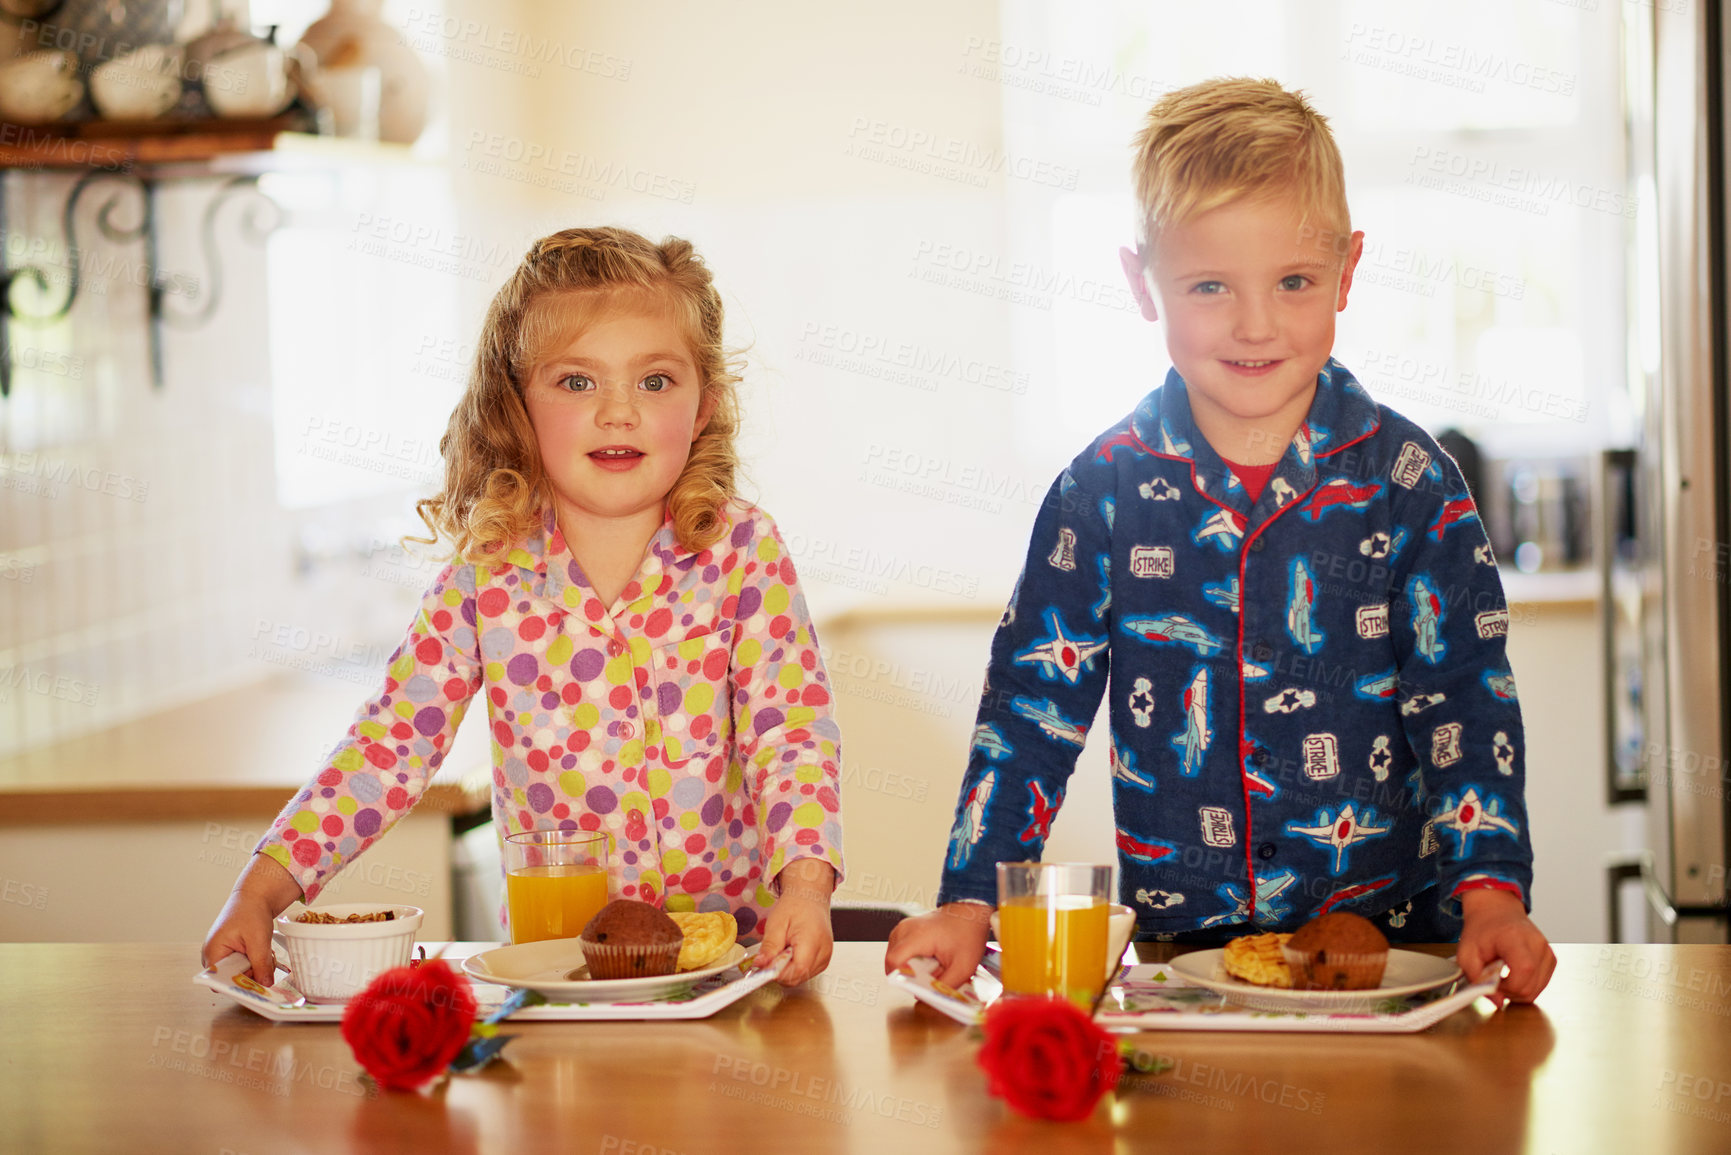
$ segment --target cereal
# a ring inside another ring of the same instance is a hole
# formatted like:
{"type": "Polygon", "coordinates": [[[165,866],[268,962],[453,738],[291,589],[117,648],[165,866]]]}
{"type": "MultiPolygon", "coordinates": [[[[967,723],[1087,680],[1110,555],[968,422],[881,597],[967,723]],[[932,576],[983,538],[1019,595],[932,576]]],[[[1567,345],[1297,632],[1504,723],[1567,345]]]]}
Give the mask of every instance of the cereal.
{"type": "Polygon", "coordinates": [[[395,912],[390,910],[377,911],[364,914],[354,913],[341,918],[321,912],[308,910],[293,920],[305,924],[334,925],[381,922],[395,920],[395,912]]]}
{"type": "Polygon", "coordinates": [[[668,912],[684,936],[677,967],[678,971],[689,971],[713,964],[733,946],[737,937],[737,924],[732,914],[724,911],[711,912],[668,912]]]}

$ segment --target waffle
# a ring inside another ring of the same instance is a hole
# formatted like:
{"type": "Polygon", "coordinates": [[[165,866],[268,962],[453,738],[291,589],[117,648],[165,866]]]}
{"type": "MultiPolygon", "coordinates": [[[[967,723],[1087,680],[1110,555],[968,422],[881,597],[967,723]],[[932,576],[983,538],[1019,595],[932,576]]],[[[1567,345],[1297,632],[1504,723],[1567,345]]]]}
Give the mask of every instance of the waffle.
{"type": "Polygon", "coordinates": [[[1232,978],[1255,985],[1288,989],[1292,987],[1292,977],[1282,949],[1292,935],[1269,933],[1232,939],[1224,948],[1222,962],[1227,974],[1232,978]]]}
{"type": "Polygon", "coordinates": [[[669,912],[669,916],[679,927],[684,937],[677,965],[679,971],[695,970],[712,964],[721,957],[734,945],[737,935],[737,924],[733,915],[726,911],[701,913],[687,912],[669,912]]]}

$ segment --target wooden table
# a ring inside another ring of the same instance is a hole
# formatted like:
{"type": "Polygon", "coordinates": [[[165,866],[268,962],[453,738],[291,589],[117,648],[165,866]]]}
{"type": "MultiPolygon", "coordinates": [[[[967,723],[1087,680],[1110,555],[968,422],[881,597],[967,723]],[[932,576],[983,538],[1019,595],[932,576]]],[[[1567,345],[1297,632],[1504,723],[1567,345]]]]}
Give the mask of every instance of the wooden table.
{"type": "Polygon", "coordinates": [[[445,1082],[430,1094],[369,1093],[335,1025],[274,1025],[195,986],[193,944],[0,944],[0,1030],[6,1042],[0,1088],[0,1152],[321,1152],[376,1151],[693,1155],[727,1152],[1210,1152],[1705,1152],[1731,1151],[1731,947],[1559,945],[1560,969],[1538,1007],[1467,1011],[1412,1037],[1144,1032],[1137,1043],[1177,1064],[1161,1076],[1133,1076],[1084,1123],[1056,1124],[1024,1119],[986,1095],[969,1032],[882,982],[882,944],[840,943],[830,971],[801,991],[766,988],[709,1020],[689,1023],[520,1023],[504,1064],[445,1082]]]}

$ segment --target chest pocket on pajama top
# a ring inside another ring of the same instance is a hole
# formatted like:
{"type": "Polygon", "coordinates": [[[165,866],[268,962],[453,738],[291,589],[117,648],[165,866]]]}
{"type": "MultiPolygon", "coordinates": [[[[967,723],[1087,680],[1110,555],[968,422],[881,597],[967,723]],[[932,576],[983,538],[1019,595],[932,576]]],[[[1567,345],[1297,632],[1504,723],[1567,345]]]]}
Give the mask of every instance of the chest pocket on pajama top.
{"type": "Polygon", "coordinates": [[[653,656],[656,690],[656,705],[664,748],[663,763],[676,769],[724,750],[731,732],[731,713],[728,695],[732,630],[730,625],[720,630],[688,635],[682,640],[655,647],[653,656]]]}

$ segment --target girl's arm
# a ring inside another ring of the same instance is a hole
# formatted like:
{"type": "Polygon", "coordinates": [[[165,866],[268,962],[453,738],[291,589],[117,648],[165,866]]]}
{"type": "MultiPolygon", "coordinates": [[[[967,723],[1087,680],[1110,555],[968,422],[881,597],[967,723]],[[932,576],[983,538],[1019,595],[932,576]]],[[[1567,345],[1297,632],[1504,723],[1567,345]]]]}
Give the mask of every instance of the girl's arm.
{"type": "Polygon", "coordinates": [[[407,636],[389,660],[382,690],[361,706],[352,725],[315,777],[285,806],[256,850],[282,867],[311,903],[337,872],[349,864],[413,807],[446,755],[468,703],[481,685],[482,667],[477,632],[476,566],[445,566],[426,593],[407,636]]]}
{"type": "Polygon", "coordinates": [[[733,708],[734,760],[745,767],[747,789],[757,806],[763,884],[774,894],[782,893],[784,867],[800,859],[816,859],[833,867],[838,884],[842,873],[839,764],[840,732],[832,717],[830,686],[816,636],[786,547],[768,516],[754,509],[751,538],[739,554],[742,563],[734,569],[728,593],[738,595],[731,675],[736,691],[733,708]]]}
{"type": "Polygon", "coordinates": [[[787,864],[777,877],[779,895],[766,920],[762,945],[756,960],[758,965],[766,965],[787,948],[793,948],[793,956],[776,980],[785,986],[797,985],[823,971],[831,958],[833,947],[830,901],[837,874],[829,863],[815,858],[799,858],[787,864]]]}
{"type": "Polygon", "coordinates": [[[275,972],[271,928],[274,917],[303,897],[301,887],[280,863],[265,854],[255,854],[243,870],[203,944],[201,956],[205,965],[210,966],[231,953],[243,953],[249,961],[249,972],[254,979],[267,986],[273,984],[275,972]]]}
{"type": "Polygon", "coordinates": [[[824,970],[834,946],[828,898],[842,876],[839,763],[841,734],[831,715],[831,693],[818,642],[786,547],[768,516],[753,510],[754,526],[730,582],[730,593],[737,595],[731,678],[736,689],[733,713],[735,760],[745,768],[747,787],[757,812],[763,884],[777,898],[766,919],[760,959],[767,962],[787,947],[795,953],[778,981],[793,986],[824,970]]]}

